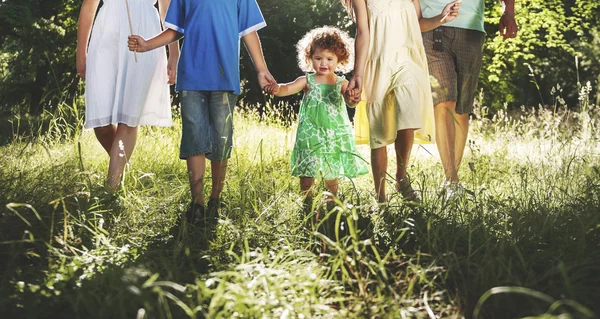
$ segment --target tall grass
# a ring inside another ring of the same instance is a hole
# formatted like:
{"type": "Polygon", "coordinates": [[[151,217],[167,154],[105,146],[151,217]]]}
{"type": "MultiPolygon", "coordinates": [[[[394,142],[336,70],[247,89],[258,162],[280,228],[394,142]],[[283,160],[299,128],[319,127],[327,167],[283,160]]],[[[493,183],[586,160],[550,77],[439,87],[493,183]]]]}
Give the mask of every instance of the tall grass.
{"type": "MultiPolygon", "coordinates": [[[[64,118],[82,119],[75,106],[52,119],[50,128],[33,140],[22,138],[0,148],[0,249],[0,312],[11,318],[235,318],[471,318],[595,318],[600,312],[597,301],[600,291],[600,189],[598,107],[589,103],[585,111],[569,111],[557,97],[554,107],[523,108],[521,112],[498,111],[491,115],[482,106],[473,118],[468,150],[459,174],[472,193],[458,200],[447,200],[439,191],[443,171],[434,146],[416,146],[410,174],[424,196],[422,205],[406,205],[398,194],[392,194],[386,208],[376,206],[369,175],[341,183],[337,205],[327,216],[337,225],[335,232],[324,232],[322,227],[306,227],[298,180],[289,174],[289,157],[295,133],[294,120],[281,106],[266,104],[259,114],[243,106],[235,115],[235,147],[230,163],[219,224],[214,228],[179,228],[178,220],[190,199],[185,163],[177,158],[181,123],[165,129],[143,128],[120,192],[110,195],[103,186],[108,163],[106,155],[90,131],[81,131],[81,123],[64,118]]],[[[319,194],[314,207],[322,209],[319,194]]],[[[368,159],[369,149],[359,150],[368,159]]]]}

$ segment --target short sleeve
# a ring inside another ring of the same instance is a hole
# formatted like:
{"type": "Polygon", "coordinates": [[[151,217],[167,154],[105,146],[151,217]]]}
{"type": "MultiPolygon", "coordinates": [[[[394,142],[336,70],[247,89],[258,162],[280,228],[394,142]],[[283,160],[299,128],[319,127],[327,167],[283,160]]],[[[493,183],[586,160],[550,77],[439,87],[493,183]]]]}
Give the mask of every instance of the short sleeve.
{"type": "Polygon", "coordinates": [[[171,0],[168,9],[164,24],[165,27],[176,31],[182,34],[186,33],[185,32],[185,19],[184,0],[171,0]]]}
{"type": "Polygon", "coordinates": [[[258,30],[266,26],[266,23],[259,7],[256,0],[238,0],[238,27],[240,38],[248,34],[258,30]]]}

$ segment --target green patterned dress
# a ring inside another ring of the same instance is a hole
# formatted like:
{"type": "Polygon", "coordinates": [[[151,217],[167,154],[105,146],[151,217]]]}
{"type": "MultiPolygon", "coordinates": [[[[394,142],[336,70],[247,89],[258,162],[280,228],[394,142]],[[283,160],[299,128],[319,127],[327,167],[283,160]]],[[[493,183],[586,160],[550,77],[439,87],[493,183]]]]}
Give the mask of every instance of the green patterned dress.
{"type": "Polygon", "coordinates": [[[342,83],[346,78],[338,77],[336,84],[317,84],[314,79],[314,74],[310,73],[306,75],[309,88],[305,93],[300,106],[296,139],[290,163],[293,176],[318,178],[321,174],[325,180],[331,180],[343,177],[352,178],[368,173],[366,163],[357,152],[352,127],[348,117],[346,108],[341,89],[342,83]]]}

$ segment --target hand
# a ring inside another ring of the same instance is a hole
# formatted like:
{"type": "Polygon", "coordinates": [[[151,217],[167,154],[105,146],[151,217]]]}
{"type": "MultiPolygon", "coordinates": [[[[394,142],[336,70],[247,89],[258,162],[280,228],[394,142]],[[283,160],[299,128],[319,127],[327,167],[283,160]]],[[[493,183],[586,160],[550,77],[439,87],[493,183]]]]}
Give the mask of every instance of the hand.
{"type": "Polygon", "coordinates": [[[354,103],[358,103],[359,102],[361,98],[362,88],[362,77],[355,74],[349,82],[345,92],[345,94],[349,99],[350,101],[354,103]]]}
{"type": "Polygon", "coordinates": [[[504,38],[502,39],[505,40],[509,38],[513,38],[517,37],[518,27],[515,20],[514,14],[508,14],[504,13],[500,19],[499,27],[500,31],[500,35],[504,38]]]}
{"type": "Polygon", "coordinates": [[[440,21],[443,24],[449,22],[453,20],[458,16],[460,9],[461,4],[462,0],[455,0],[455,1],[448,3],[441,12],[442,18],[440,21]]]}
{"type": "Polygon", "coordinates": [[[128,47],[130,51],[139,52],[145,52],[149,50],[149,48],[146,40],[142,37],[138,35],[132,35],[128,37],[128,47]]]}
{"type": "Polygon", "coordinates": [[[263,89],[268,85],[277,85],[277,81],[274,78],[270,73],[269,71],[262,71],[258,72],[258,81],[261,88],[262,89],[263,89]]]}
{"type": "Polygon", "coordinates": [[[273,95],[275,95],[279,92],[280,88],[280,86],[276,83],[274,84],[270,84],[266,85],[263,89],[266,93],[273,95]]]}
{"type": "Polygon", "coordinates": [[[76,57],[76,64],[77,74],[85,81],[86,69],[87,52],[82,53],[77,52],[76,57]]]}
{"type": "Polygon", "coordinates": [[[174,57],[169,57],[168,61],[167,66],[168,84],[171,85],[175,83],[176,81],[177,69],[178,59],[174,57]]]}

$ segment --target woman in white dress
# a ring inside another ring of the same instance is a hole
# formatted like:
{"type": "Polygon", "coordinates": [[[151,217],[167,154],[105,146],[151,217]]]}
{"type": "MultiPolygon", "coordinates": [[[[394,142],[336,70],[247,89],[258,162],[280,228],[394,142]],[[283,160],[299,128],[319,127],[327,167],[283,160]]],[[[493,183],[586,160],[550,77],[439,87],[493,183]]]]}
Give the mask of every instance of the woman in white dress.
{"type": "Polygon", "coordinates": [[[84,0],[81,8],[78,26],[77,59],[77,72],[85,80],[86,128],[94,128],[96,137],[110,157],[107,185],[112,192],[118,188],[124,168],[134,149],[137,138],[137,127],[141,125],[172,126],[169,85],[175,82],[177,62],[179,55],[179,46],[175,43],[169,47],[170,56],[167,62],[165,49],[152,51],[145,53],[134,53],[128,50],[127,41],[131,31],[147,38],[154,36],[162,31],[161,22],[165,16],[170,0],[158,0],[159,10],[155,8],[156,0],[104,0],[94,20],[100,0],[84,0]]]}

